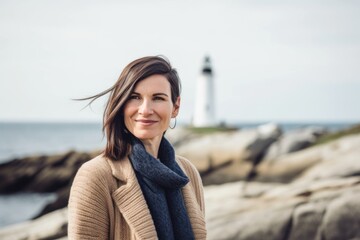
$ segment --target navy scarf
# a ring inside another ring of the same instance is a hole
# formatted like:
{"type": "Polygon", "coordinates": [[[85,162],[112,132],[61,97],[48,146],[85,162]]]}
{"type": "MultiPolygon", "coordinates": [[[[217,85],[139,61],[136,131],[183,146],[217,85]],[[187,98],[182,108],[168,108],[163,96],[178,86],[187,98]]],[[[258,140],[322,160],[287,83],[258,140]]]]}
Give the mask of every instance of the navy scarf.
{"type": "Polygon", "coordinates": [[[169,240],[174,239],[189,240],[194,239],[192,228],[186,209],[181,190],[189,181],[188,177],[184,173],[176,162],[174,149],[168,141],[164,138],[162,139],[159,150],[159,156],[160,161],[149,154],[140,140],[134,138],[132,142],[132,151],[129,157],[135,171],[139,183],[152,216],[159,240],[169,240]]]}

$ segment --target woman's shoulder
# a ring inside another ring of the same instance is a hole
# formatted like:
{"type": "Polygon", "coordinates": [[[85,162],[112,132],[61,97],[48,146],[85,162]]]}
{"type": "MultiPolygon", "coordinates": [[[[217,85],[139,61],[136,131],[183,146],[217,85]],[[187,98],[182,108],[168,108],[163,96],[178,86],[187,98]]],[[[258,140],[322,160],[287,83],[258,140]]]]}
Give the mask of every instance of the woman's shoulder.
{"type": "Polygon", "coordinates": [[[80,169],[92,170],[101,169],[106,169],[106,164],[107,166],[106,159],[102,154],[99,155],[87,161],[81,165],[80,169]]]}
{"type": "Polygon", "coordinates": [[[176,158],[179,164],[180,163],[182,166],[187,167],[192,169],[196,169],[192,162],[186,158],[182,156],[178,155],[176,155],[176,158]]]}
{"type": "Polygon", "coordinates": [[[193,164],[191,161],[186,158],[182,156],[176,155],[177,162],[180,164],[184,171],[185,170],[189,175],[189,173],[193,175],[199,176],[199,173],[197,169],[193,164]]]}
{"type": "Polygon", "coordinates": [[[101,154],[93,158],[82,164],[78,170],[77,175],[82,175],[92,179],[96,179],[103,178],[107,176],[111,176],[111,168],[110,168],[106,158],[101,154]]]}

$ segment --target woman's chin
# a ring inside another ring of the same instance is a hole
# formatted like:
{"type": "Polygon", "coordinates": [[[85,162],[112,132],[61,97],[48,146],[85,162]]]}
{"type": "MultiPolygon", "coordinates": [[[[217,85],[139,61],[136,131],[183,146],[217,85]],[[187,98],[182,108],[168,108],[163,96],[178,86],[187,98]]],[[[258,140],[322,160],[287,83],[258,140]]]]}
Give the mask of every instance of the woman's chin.
{"type": "Polygon", "coordinates": [[[165,131],[157,129],[155,130],[156,129],[149,130],[151,129],[139,129],[141,130],[133,131],[132,133],[134,136],[141,140],[153,139],[160,138],[160,139],[162,138],[165,131]]]}
{"type": "Polygon", "coordinates": [[[163,135],[163,134],[158,135],[160,134],[148,133],[138,133],[133,135],[136,135],[134,136],[141,140],[150,140],[154,139],[159,138],[161,139],[163,135]]]}

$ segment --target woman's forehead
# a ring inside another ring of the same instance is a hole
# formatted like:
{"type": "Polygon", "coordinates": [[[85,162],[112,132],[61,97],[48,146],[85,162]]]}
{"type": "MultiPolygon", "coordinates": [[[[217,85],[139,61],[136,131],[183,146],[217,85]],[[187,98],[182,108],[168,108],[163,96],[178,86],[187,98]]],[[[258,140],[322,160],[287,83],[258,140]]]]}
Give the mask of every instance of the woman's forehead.
{"type": "Polygon", "coordinates": [[[156,74],[157,75],[152,75],[138,82],[135,86],[133,90],[133,92],[141,93],[144,92],[163,92],[167,93],[171,91],[171,87],[169,82],[166,77],[162,75],[156,74]]]}

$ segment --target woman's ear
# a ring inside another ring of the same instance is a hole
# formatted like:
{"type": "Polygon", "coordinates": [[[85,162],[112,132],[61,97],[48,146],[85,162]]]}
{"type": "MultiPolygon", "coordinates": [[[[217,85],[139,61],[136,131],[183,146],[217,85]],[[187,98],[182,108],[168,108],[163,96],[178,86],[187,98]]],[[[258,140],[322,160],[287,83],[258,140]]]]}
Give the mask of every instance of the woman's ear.
{"type": "Polygon", "coordinates": [[[181,100],[179,96],[173,106],[173,109],[172,116],[170,117],[174,118],[178,115],[180,106],[180,102],[181,100]]]}

